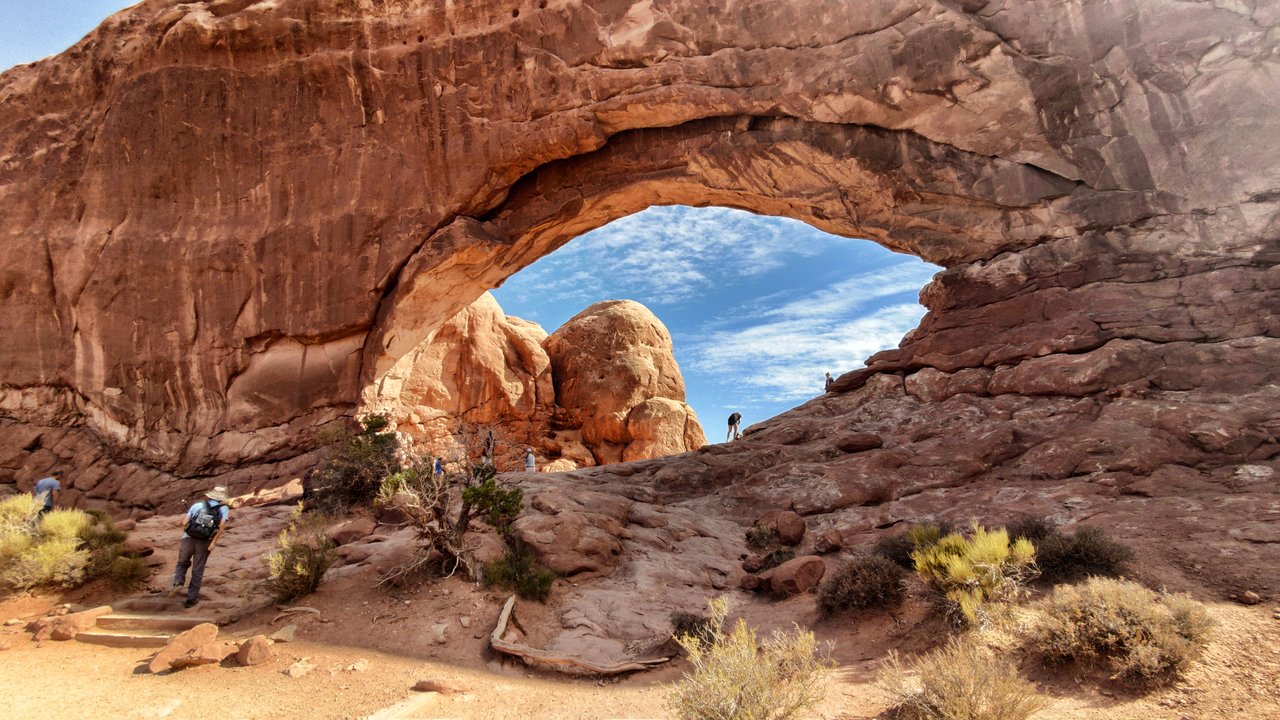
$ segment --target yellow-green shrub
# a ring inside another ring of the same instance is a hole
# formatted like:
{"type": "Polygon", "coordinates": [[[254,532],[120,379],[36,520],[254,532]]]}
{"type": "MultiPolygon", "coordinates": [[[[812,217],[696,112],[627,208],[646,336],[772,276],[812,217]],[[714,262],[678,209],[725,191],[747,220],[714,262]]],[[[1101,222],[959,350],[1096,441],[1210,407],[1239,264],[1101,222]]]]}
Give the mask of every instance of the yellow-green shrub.
{"type": "Polygon", "coordinates": [[[0,500],[0,535],[20,531],[26,533],[34,526],[39,512],[44,504],[28,493],[24,493],[11,496],[0,500]]]}
{"type": "Polygon", "coordinates": [[[1060,585],[1039,605],[1040,615],[1028,638],[1028,647],[1050,661],[1090,663],[1103,661],[1111,672],[1111,678],[1135,686],[1151,686],[1163,684],[1182,674],[1199,655],[1213,624],[1204,607],[1183,594],[1156,593],[1133,582],[1104,578],[1092,578],[1078,585],[1060,585]]]}
{"type": "Polygon", "coordinates": [[[82,511],[71,509],[55,509],[45,514],[41,519],[39,525],[39,532],[42,537],[66,540],[80,540],[82,535],[94,524],[94,518],[82,511]]]}
{"type": "Polygon", "coordinates": [[[0,581],[11,588],[24,590],[39,586],[71,587],[78,584],[84,577],[89,554],[80,549],[75,539],[51,538],[32,544],[23,552],[0,569],[0,581]]]}
{"type": "Polygon", "coordinates": [[[688,655],[692,668],[675,687],[667,708],[680,720],[787,720],[798,716],[821,700],[832,665],[820,652],[814,634],[796,627],[789,631],[775,631],[762,641],[741,619],[727,633],[724,628],[728,607],[726,598],[711,600],[707,632],[697,635],[678,635],[676,640],[688,655]]]}
{"type": "Polygon", "coordinates": [[[899,720],[1024,720],[1047,705],[1046,699],[1038,695],[1033,684],[1019,676],[1013,663],[981,647],[969,636],[951,639],[946,645],[921,657],[908,672],[895,654],[891,654],[879,684],[894,697],[899,720]]]}
{"type": "Polygon", "coordinates": [[[314,592],[320,584],[326,571],[336,558],[336,545],[324,533],[326,518],[320,515],[303,515],[301,503],[294,512],[290,524],[279,536],[279,548],[266,556],[269,576],[265,582],[266,589],[279,601],[291,600],[314,592]]]}
{"type": "Polygon", "coordinates": [[[955,533],[943,537],[935,543],[912,552],[912,558],[918,575],[945,596],[969,623],[979,623],[984,603],[1011,598],[1034,573],[1035,549],[1024,537],[1011,542],[1004,528],[989,531],[975,522],[968,537],[955,533]]]}

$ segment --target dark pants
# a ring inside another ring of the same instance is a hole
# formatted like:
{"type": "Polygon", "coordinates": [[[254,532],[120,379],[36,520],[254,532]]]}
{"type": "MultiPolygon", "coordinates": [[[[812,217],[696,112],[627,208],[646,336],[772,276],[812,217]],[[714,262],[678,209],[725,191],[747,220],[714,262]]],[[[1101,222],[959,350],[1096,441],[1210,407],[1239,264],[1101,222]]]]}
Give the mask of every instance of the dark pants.
{"type": "Polygon", "coordinates": [[[173,579],[173,586],[178,587],[184,584],[188,567],[191,567],[191,580],[188,588],[187,597],[188,601],[195,602],[198,598],[206,563],[209,556],[209,541],[184,537],[181,541],[180,551],[173,579]]]}

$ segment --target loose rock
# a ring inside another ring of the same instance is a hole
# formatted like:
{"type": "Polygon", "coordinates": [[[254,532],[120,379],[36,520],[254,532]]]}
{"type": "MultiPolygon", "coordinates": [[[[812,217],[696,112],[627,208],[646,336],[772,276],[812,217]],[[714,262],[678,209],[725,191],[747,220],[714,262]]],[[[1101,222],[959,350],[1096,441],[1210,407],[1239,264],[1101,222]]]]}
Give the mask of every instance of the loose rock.
{"type": "Polygon", "coordinates": [[[274,650],[270,641],[264,635],[256,635],[241,643],[236,653],[237,662],[244,666],[253,666],[265,663],[272,659],[274,655],[274,650]]]}
{"type": "Polygon", "coordinates": [[[211,623],[203,623],[177,635],[149,662],[148,667],[149,672],[156,673],[171,668],[173,661],[203,646],[212,644],[218,635],[218,627],[211,623]]]}

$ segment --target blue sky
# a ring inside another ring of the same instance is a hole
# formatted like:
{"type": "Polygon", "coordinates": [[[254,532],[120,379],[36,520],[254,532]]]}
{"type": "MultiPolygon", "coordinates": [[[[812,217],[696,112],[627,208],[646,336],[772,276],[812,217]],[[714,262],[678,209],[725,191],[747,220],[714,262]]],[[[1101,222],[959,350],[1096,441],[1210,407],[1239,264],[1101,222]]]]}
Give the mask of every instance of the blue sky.
{"type": "MultiPolygon", "coordinates": [[[[510,279],[494,293],[508,313],[538,322],[549,332],[592,303],[606,299],[633,298],[651,308],[673,334],[676,355],[686,381],[689,399],[713,441],[721,439],[726,416],[735,409],[743,413],[745,426],[789,409],[820,392],[825,370],[837,374],[860,367],[869,354],[896,345],[925,313],[917,303],[918,291],[938,269],[909,256],[897,255],[871,242],[839,238],[794,221],[721,208],[675,207],[652,207],[580,237],[510,279]]],[[[73,45],[111,13],[133,4],[119,0],[0,0],[0,70],[58,53],[73,45]]]]}
{"type": "Polygon", "coordinates": [[[798,222],[728,208],[653,207],[587,233],[508,279],[494,294],[507,313],[540,323],[549,333],[590,304],[607,299],[633,299],[649,307],[672,332],[676,356],[687,385],[688,402],[698,414],[711,441],[723,439],[725,419],[734,409],[744,413],[744,427],[802,403],[821,392],[825,370],[837,375],[861,367],[868,355],[897,345],[904,334],[918,324],[925,311],[918,303],[919,290],[940,269],[910,256],[893,253],[872,242],[837,237],[798,222]]]}
{"type": "Polygon", "coordinates": [[[0,71],[62,52],[76,43],[111,14],[134,3],[118,0],[0,0],[0,71]]]}

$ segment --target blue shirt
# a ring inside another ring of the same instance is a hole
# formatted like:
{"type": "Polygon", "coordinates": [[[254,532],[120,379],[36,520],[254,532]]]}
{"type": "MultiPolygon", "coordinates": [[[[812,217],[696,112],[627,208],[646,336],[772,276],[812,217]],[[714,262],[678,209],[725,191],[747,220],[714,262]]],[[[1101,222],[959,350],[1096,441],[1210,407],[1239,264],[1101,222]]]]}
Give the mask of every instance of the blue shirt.
{"type": "MultiPolygon", "coordinates": [[[[202,500],[192,505],[187,512],[186,515],[188,522],[195,518],[203,504],[208,502],[212,508],[219,510],[221,515],[221,523],[225,524],[229,516],[229,511],[227,505],[211,499],[202,500]]],[[[181,538],[188,539],[189,535],[184,531],[181,538]]],[[[220,523],[219,529],[222,527],[220,523]]]]}
{"type": "Polygon", "coordinates": [[[55,478],[51,477],[47,477],[37,481],[33,494],[38,500],[43,494],[44,498],[44,506],[47,510],[53,507],[53,492],[61,490],[60,482],[55,478]]]}

